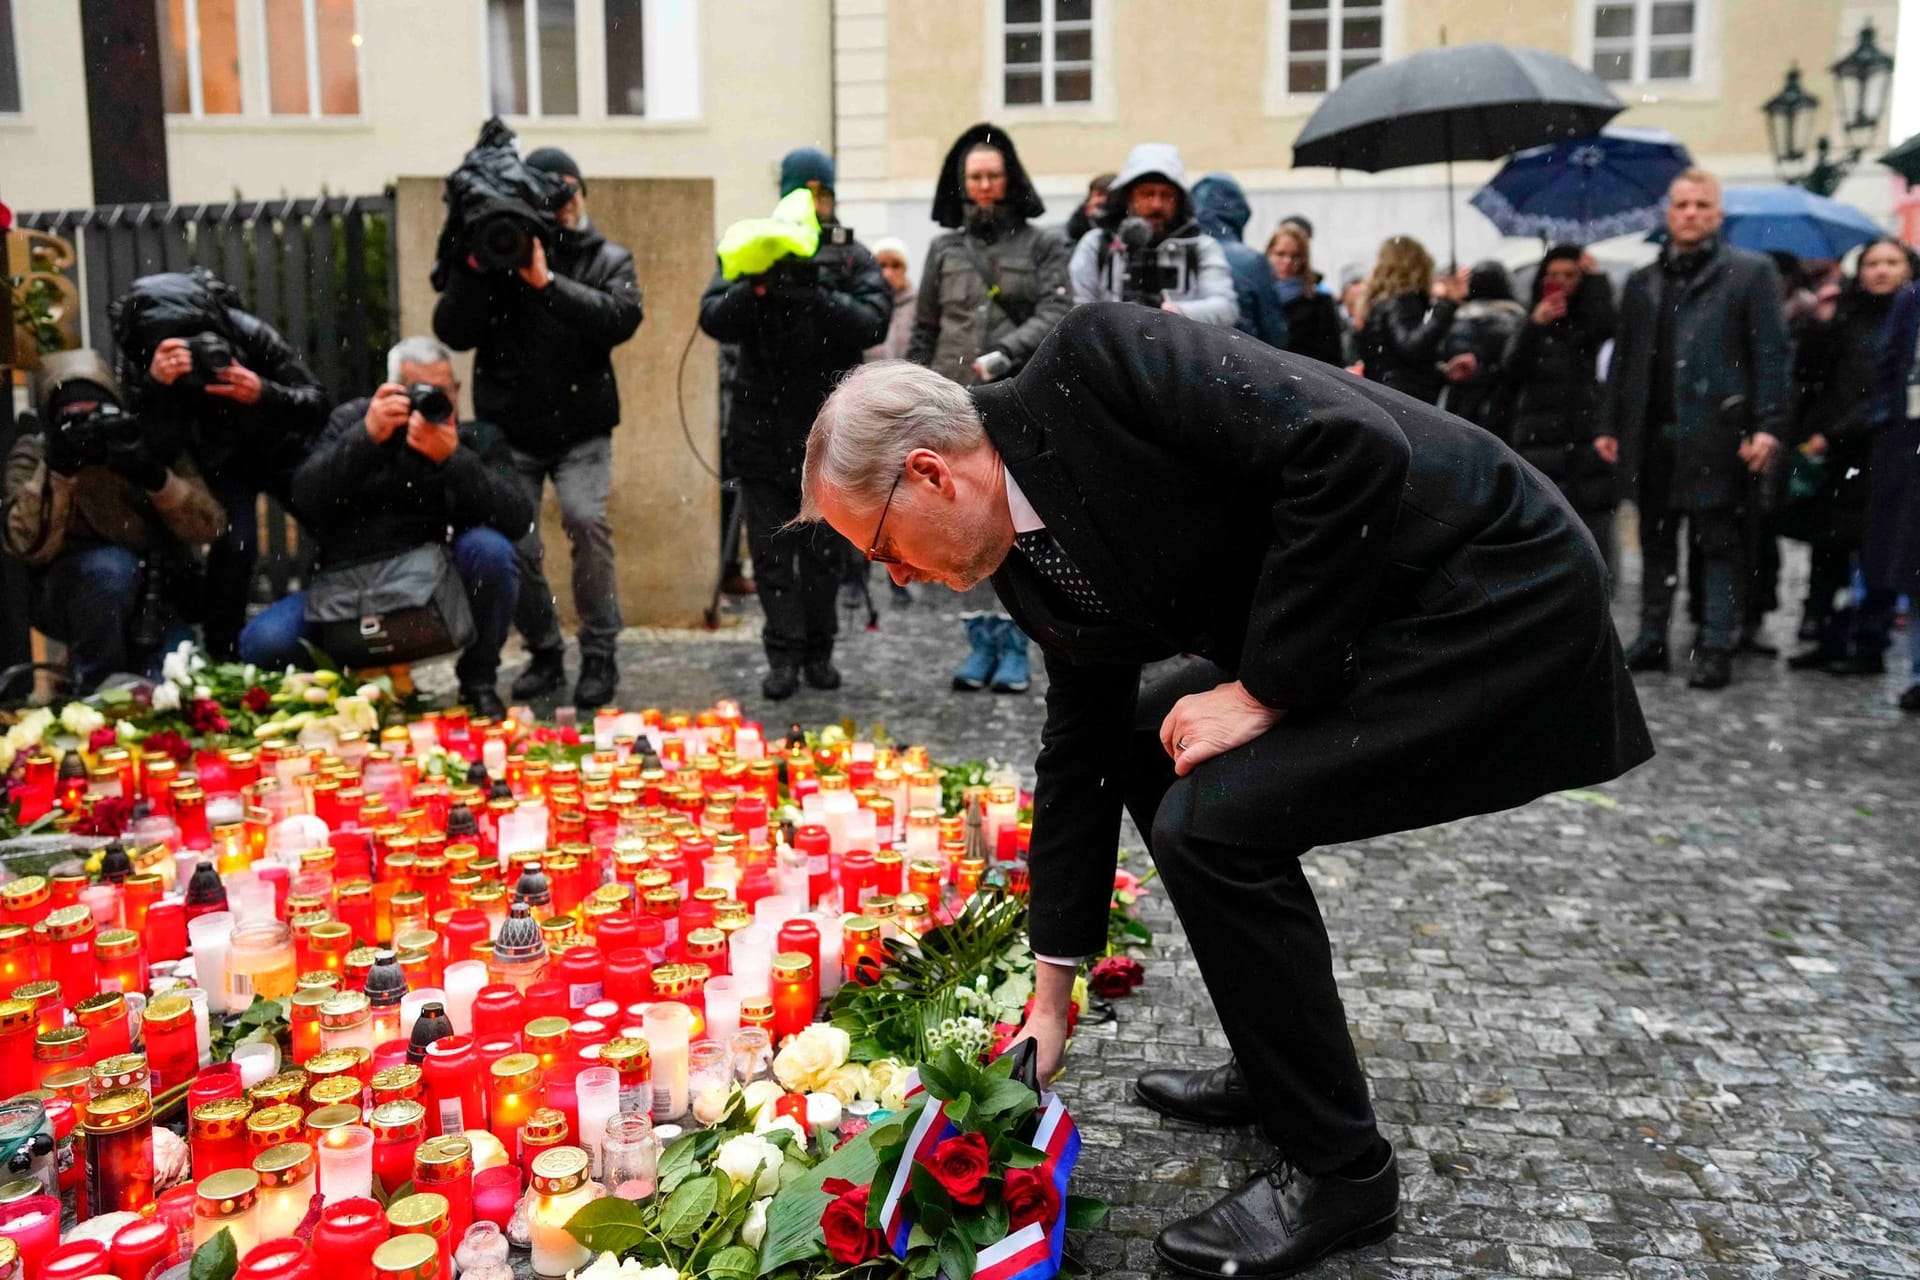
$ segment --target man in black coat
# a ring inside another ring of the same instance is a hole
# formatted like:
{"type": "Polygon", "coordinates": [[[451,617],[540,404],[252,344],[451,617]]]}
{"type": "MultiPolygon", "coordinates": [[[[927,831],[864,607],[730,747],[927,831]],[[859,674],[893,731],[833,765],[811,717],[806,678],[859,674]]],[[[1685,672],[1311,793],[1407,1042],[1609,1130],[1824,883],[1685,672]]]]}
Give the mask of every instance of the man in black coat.
{"type": "Polygon", "coordinates": [[[845,563],[845,548],[825,530],[796,529],[789,524],[800,508],[800,473],[808,426],[839,375],[862,364],[864,350],[885,339],[892,313],[893,292],[869,250],[834,219],[833,159],[815,148],[798,148],[782,158],[780,195],[811,189],[821,229],[819,249],[808,259],[780,258],[767,272],[730,279],[718,271],[700,299],[699,327],[717,342],[738,345],[728,416],[728,458],[740,479],[758,599],[764,614],[763,643],[769,666],[761,691],[769,700],[785,700],[798,690],[801,680],[820,690],[839,688],[842,678],[831,660],[837,631],[836,598],[845,563]]]}
{"type": "MultiPolygon", "coordinates": [[[[476,348],[474,400],[478,415],[503,429],[536,510],[546,481],[551,478],[571,550],[572,595],[580,620],[578,640],[581,657],[573,704],[588,709],[611,701],[617,685],[616,644],[623,622],[618,596],[613,535],[606,513],[612,470],[611,436],[621,413],[610,352],[632,337],[642,320],[642,302],[631,253],[593,228],[586,214],[586,185],[575,162],[557,147],[530,152],[525,161],[571,186],[573,198],[555,214],[560,226],[551,246],[534,238],[529,263],[506,273],[481,273],[468,262],[452,263],[433,316],[434,333],[455,350],[476,348]]],[[[543,545],[536,525],[519,544],[521,587],[515,621],[533,656],[511,691],[516,702],[550,696],[564,685],[564,643],[543,565],[543,545]]]]}
{"type": "Polygon", "coordinates": [[[1609,780],[1653,751],[1606,612],[1603,563],[1589,535],[1556,490],[1489,435],[1418,401],[1223,329],[1128,305],[1090,305],[1073,311],[1014,379],[965,391],[916,369],[877,364],[852,373],[823,408],[808,443],[803,516],[826,520],[904,583],[926,579],[962,589],[989,574],[1004,604],[1044,651],[1051,686],[1036,771],[1030,921],[1039,992],[1024,1034],[1038,1041],[1043,1076],[1060,1066],[1075,963],[1103,947],[1122,804],[1149,842],[1236,1057],[1213,1071],[1148,1073],[1137,1087],[1148,1106],[1199,1123],[1260,1123],[1279,1151],[1273,1165],[1215,1206],[1162,1231],[1160,1257],[1196,1275],[1278,1275],[1395,1229],[1398,1181],[1389,1146],[1378,1133],[1335,983],[1329,941],[1299,856],[1308,849],[1519,805],[1545,792],[1609,780]],[[1192,656],[1143,688],[1142,663],[1192,656]]]}
{"type": "Polygon", "coordinates": [[[1700,170],[1690,170],[1673,180],[1666,214],[1669,238],[1658,261],[1634,272],[1625,286],[1599,444],[1607,461],[1621,461],[1623,477],[1638,506],[1642,565],[1640,633],[1624,656],[1631,671],[1666,670],[1668,663],[1667,635],[1678,576],[1679,523],[1688,522],[1690,552],[1702,561],[1704,617],[1689,683],[1695,688],[1721,689],[1731,682],[1731,660],[1740,638],[1749,573],[1748,504],[1756,499],[1753,477],[1764,475],[1777,455],[1786,428],[1793,365],[1776,269],[1766,256],[1732,248],[1718,236],[1724,214],[1718,180],[1700,170]]]}

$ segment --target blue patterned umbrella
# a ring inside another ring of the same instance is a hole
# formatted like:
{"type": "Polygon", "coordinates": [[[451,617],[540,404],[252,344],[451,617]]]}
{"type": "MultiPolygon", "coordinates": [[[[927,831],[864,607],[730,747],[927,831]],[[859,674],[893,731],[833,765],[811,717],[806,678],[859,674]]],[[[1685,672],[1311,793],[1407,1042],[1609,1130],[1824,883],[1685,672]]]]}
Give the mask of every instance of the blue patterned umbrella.
{"type": "Polygon", "coordinates": [[[1669,133],[1655,129],[1608,126],[1597,134],[1516,152],[1488,184],[1472,195],[1470,203],[1507,236],[1537,236],[1552,242],[1584,245],[1614,236],[1649,230],[1661,225],[1667,187],[1693,162],[1685,147],[1669,133]]]}

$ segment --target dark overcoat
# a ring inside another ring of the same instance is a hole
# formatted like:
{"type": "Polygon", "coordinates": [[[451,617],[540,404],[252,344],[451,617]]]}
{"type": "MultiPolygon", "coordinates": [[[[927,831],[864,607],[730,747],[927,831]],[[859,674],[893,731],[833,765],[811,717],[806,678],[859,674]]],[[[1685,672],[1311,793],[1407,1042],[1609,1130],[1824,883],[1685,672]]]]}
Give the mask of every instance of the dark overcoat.
{"type": "Polygon", "coordinates": [[[1863,568],[1868,586],[1920,597],[1920,413],[1913,413],[1907,390],[1920,354],[1920,284],[1909,284],[1896,297],[1883,332],[1881,368],[1875,397],[1872,501],[1863,568]]]}
{"type": "Polygon", "coordinates": [[[1768,257],[1718,243],[1708,261],[1682,283],[1669,282],[1659,261],[1633,272],[1625,286],[1607,387],[1605,423],[1621,443],[1624,496],[1637,497],[1648,432],[1670,425],[1674,467],[1666,505],[1679,510],[1707,510],[1737,507],[1750,492],[1751,482],[1738,450],[1745,436],[1762,432],[1787,442],[1792,382],[1791,349],[1777,271],[1768,257]],[[1664,424],[1647,421],[1660,306],[1676,306],[1672,337],[1674,423],[1664,424]]]}
{"type": "Polygon", "coordinates": [[[1652,746],[1607,613],[1602,557],[1578,518],[1552,484],[1487,433],[1411,398],[1226,330],[1137,306],[1106,304],[1076,308],[1015,378],[971,390],[989,436],[1022,492],[1119,621],[1091,627],[1067,621],[1022,555],[1011,554],[992,580],[1013,618],[1043,649],[1050,681],[1034,801],[1031,943],[1040,954],[1089,954],[1103,946],[1129,734],[1142,663],[1188,652],[1212,660],[1285,717],[1264,736],[1201,766],[1191,775],[1195,834],[1213,840],[1294,851],[1516,806],[1549,791],[1610,780],[1652,755],[1652,746]]]}

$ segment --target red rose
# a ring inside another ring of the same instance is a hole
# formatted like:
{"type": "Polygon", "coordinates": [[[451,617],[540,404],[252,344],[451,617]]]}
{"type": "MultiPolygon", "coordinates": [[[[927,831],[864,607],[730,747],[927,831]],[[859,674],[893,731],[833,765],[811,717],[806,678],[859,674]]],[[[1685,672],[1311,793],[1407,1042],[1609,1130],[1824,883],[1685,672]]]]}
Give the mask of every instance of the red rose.
{"type": "Polygon", "coordinates": [[[144,751],[151,753],[157,752],[163,753],[184,766],[193,756],[193,748],[186,738],[176,730],[168,729],[149,735],[141,744],[144,751]]]}
{"type": "Polygon", "coordinates": [[[1106,998],[1125,996],[1144,980],[1144,970],[1139,961],[1130,956],[1117,955],[1106,957],[1096,962],[1090,970],[1088,980],[1089,989],[1093,994],[1106,998]]]}
{"type": "Polygon", "coordinates": [[[271,705],[271,695],[263,687],[256,685],[248,690],[242,701],[247,710],[255,714],[260,714],[266,711],[271,705]]]}
{"type": "Polygon", "coordinates": [[[886,1245],[880,1232],[867,1225],[868,1203],[871,1191],[871,1185],[864,1185],[842,1193],[822,1212],[821,1223],[828,1253],[835,1261],[847,1265],[856,1265],[877,1258],[886,1245]]]}
{"type": "Polygon", "coordinates": [[[1058,1215],[1061,1207],[1059,1195],[1053,1180],[1039,1168],[1010,1170],[1006,1175],[1003,1199],[1009,1214],[1009,1231],[1016,1231],[1026,1226],[1037,1223],[1048,1229],[1058,1215]]]}
{"type": "Polygon", "coordinates": [[[983,1135],[976,1133],[961,1133],[948,1138],[936,1145],[929,1157],[921,1162],[939,1184],[957,1204],[975,1207],[983,1203],[985,1192],[984,1181],[991,1168],[988,1145],[983,1135]]]}
{"type": "Polygon", "coordinates": [[[105,725],[92,731],[89,736],[88,751],[97,752],[115,744],[116,740],[116,731],[111,725],[105,725]]]}

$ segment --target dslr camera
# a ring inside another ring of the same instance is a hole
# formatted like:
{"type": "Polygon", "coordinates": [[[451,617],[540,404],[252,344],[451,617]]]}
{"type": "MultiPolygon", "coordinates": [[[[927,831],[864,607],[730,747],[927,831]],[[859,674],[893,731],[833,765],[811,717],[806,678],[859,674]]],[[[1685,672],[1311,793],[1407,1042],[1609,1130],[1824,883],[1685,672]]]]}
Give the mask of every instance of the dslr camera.
{"type": "Polygon", "coordinates": [[[1178,287],[1177,270],[1160,262],[1157,248],[1153,245],[1154,227],[1147,219],[1128,215],[1117,228],[1118,248],[1125,256],[1125,275],[1122,294],[1123,300],[1156,308],[1160,306],[1168,289],[1178,287]]]}
{"type": "Polygon", "coordinates": [[[407,395],[413,412],[419,413],[424,420],[430,423],[441,424],[448,422],[454,415],[453,403],[444,390],[434,384],[416,381],[408,386],[407,395]]]}
{"type": "Polygon", "coordinates": [[[116,445],[131,445],[140,439],[140,421],[116,404],[103,402],[92,409],[58,419],[51,429],[59,435],[63,446],[83,464],[106,465],[112,448],[116,445]]]}
{"type": "Polygon", "coordinates": [[[227,340],[217,333],[204,331],[185,339],[192,359],[192,369],[178,380],[178,385],[192,389],[200,389],[219,381],[219,375],[234,363],[234,352],[227,340]]]}

